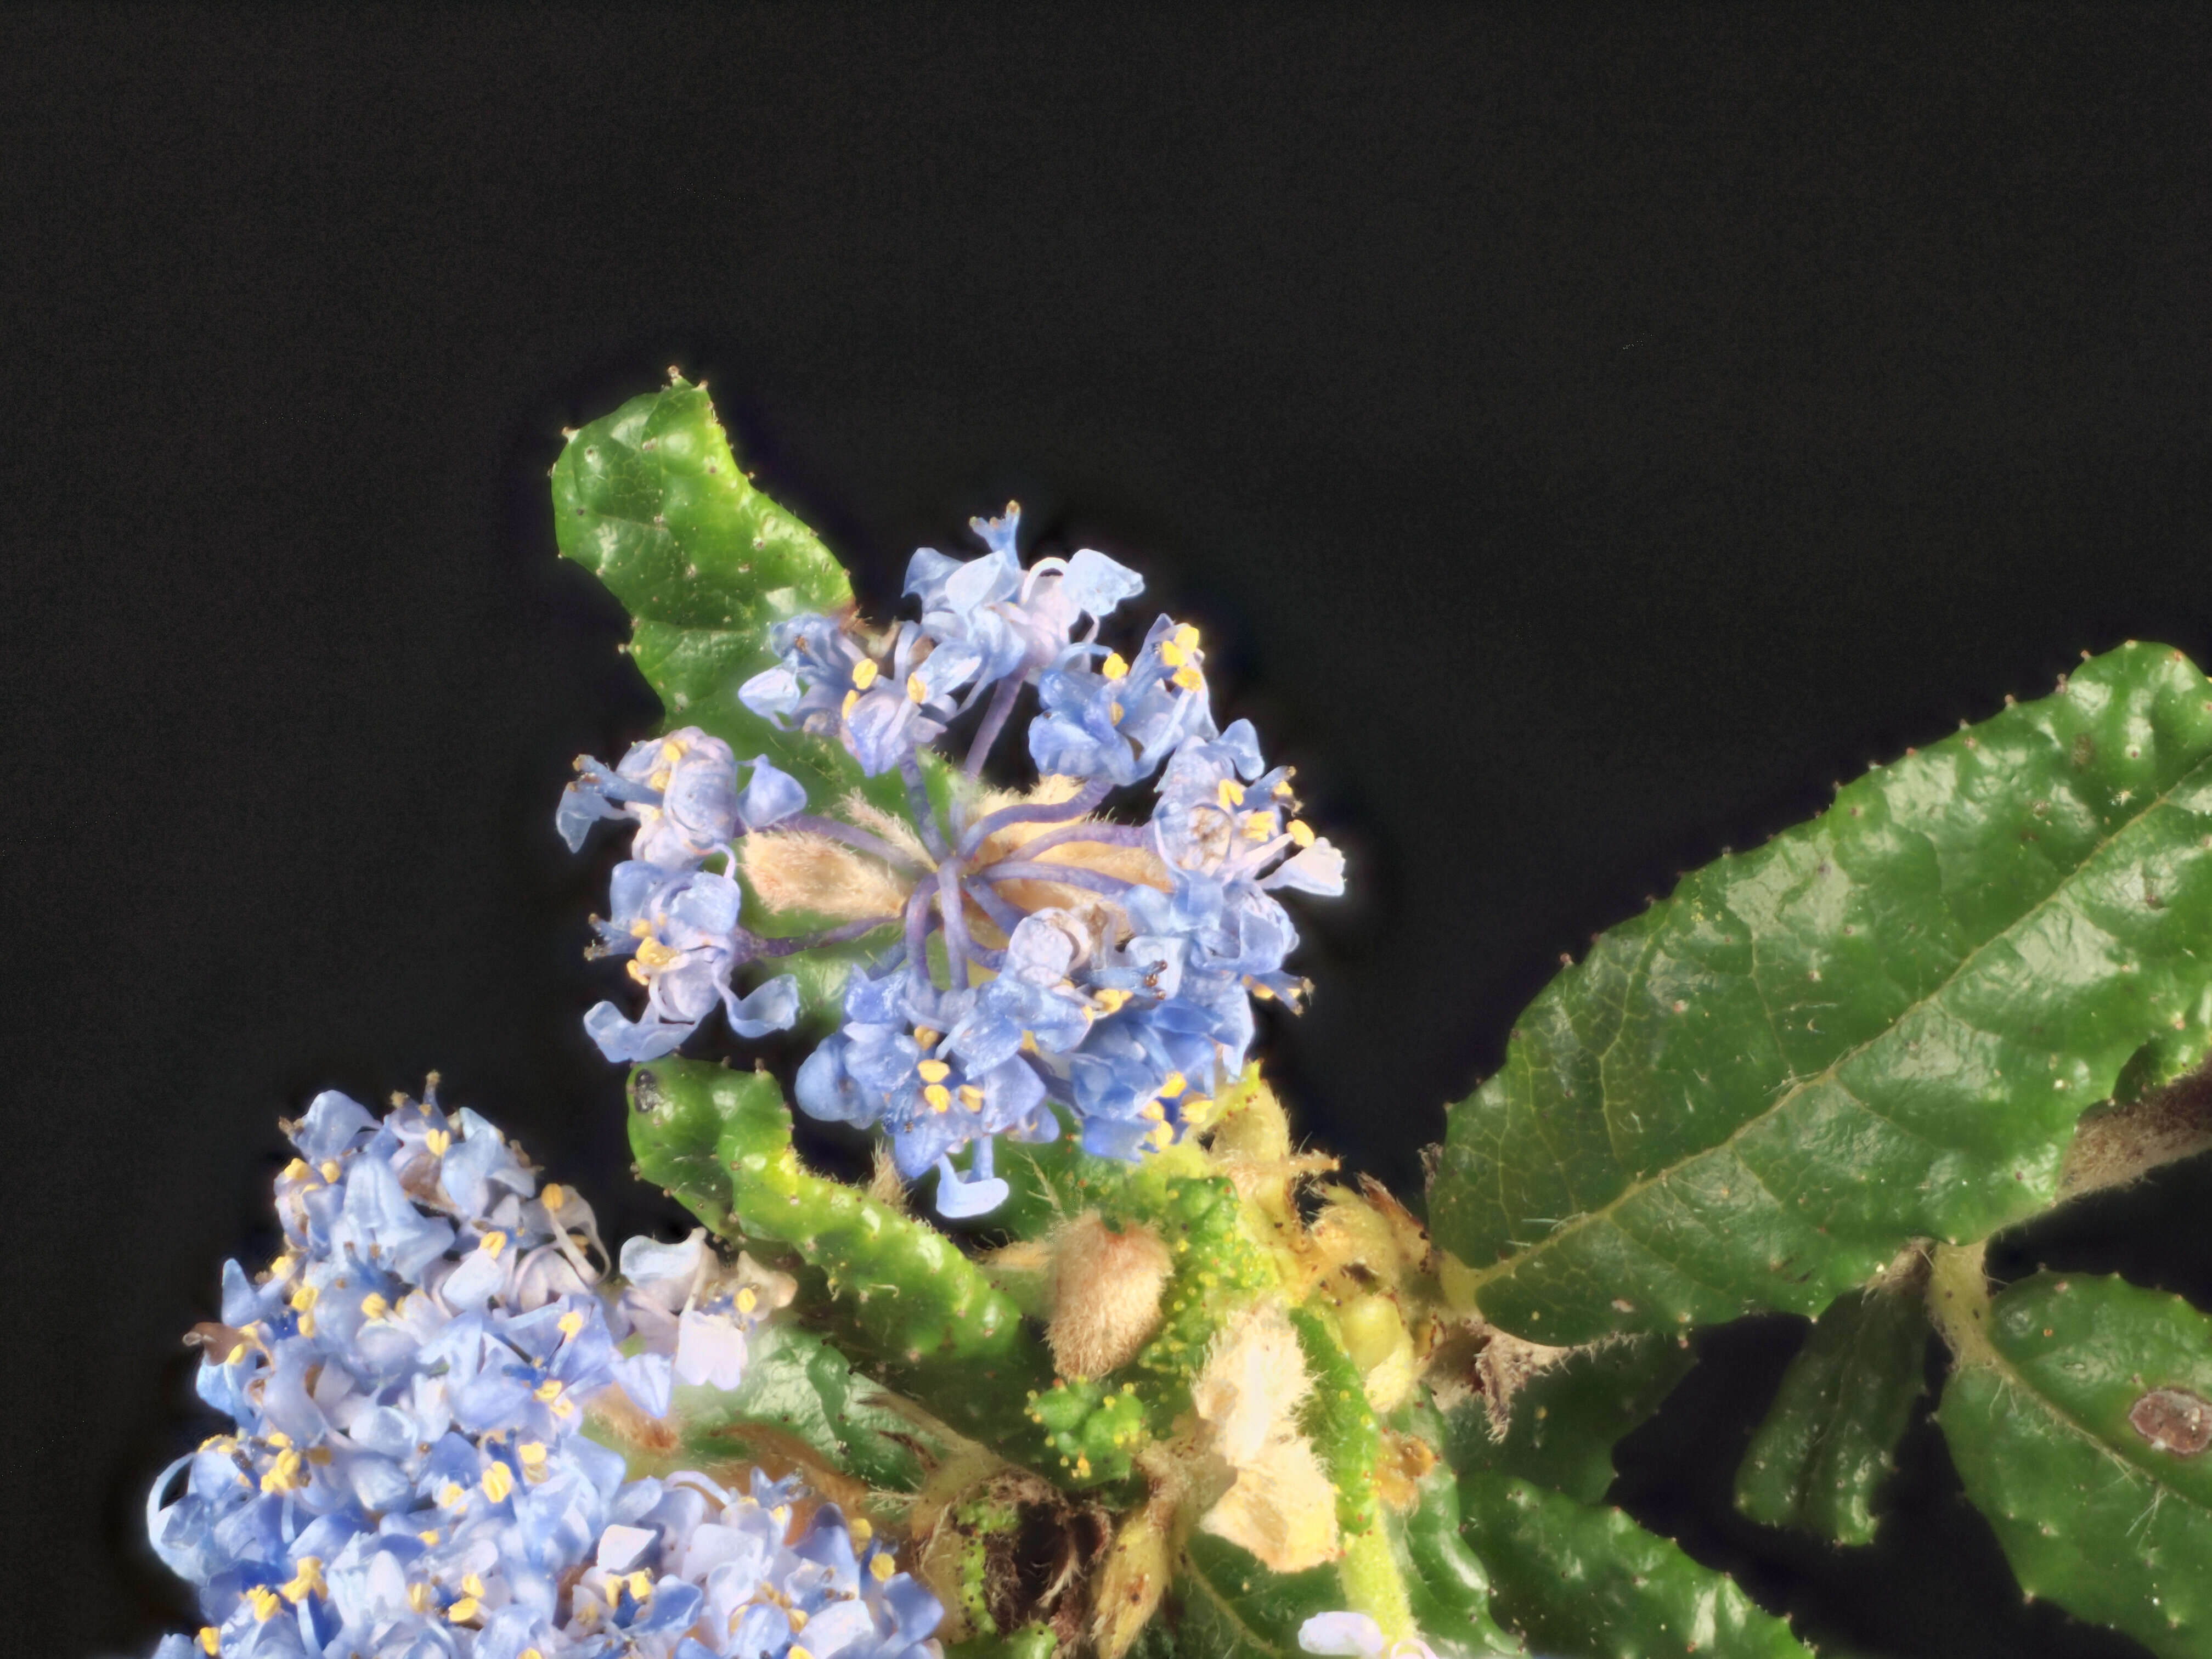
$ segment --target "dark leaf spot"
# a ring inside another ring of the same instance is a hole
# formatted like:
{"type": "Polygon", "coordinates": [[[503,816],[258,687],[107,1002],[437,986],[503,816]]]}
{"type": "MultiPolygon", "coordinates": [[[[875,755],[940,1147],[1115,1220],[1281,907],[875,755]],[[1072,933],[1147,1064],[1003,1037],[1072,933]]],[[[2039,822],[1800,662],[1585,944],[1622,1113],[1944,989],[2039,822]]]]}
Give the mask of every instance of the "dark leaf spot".
{"type": "Polygon", "coordinates": [[[2196,1394],[2180,1389],[2161,1388],[2143,1394],[2131,1408],[2128,1418],[2132,1427],[2156,1449],[2183,1457],[2201,1454],[2212,1441],[2212,1404],[2196,1394]]]}

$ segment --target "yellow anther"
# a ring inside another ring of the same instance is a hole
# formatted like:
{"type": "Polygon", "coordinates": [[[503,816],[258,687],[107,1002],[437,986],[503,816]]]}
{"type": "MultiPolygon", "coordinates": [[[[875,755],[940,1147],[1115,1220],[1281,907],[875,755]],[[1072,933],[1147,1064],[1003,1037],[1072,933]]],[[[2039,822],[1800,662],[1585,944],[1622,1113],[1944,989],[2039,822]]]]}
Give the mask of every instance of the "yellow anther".
{"type": "MultiPolygon", "coordinates": [[[[516,1446],[517,1454],[526,1471],[534,1474],[542,1470],[550,1457],[549,1449],[540,1442],[526,1442],[516,1446]]],[[[481,1589],[471,1590],[472,1594],[482,1595],[481,1589]]]]}
{"type": "Polygon", "coordinates": [[[304,1312],[313,1308],[319,1299],[319,1291],[313,1283],[303,1283],[292,1294],[288,1303],[295,1311],[304,1312]]]}
{"type": "Polygon", "coordinates": [[[1022,1051],[1034,1054],[1039,1053],[1033,1030],[1024,1030],[1023,1033],[1020,1045],[1022,1051]]]}
{"type": "Polygon", "coordinates": [[[1242,833],[1247,840],[1255,842],[1268,841],[1275,832],[1272,812],[1255,811],[1244,815],[1242,823],[1242,833]]]}
{"type": "Polygon", "coordinates": [[[635,1571],[625,1576],[623,1582],[634,1599],[642,1601],[649,1598],[653,1591],[653,1582],[650,1574],[643,1571],[635,1571]]]}
{"type": "Polygon", "coordinates": [[[1109,703],[1109,711],[1110,723],[1118,725],[1124,717],[1125,710],[1122,704],[1118,702],[1109,703]]]}
{"type": "Polygon", "coordinates": [[[981,1110],[984,1098],[983,1091],[978,1086],[971,1084],[961,1085],[957,1092],[959,1101],[963,1107],[972,1111],[981,1110]]]}
{"type": "Polygon", "coordinates": [[[925,1082],[936,1083],[944,1081],[951,1074],[951,1066],[941,1060],[927,1060],[920,1062],[917,1066],[918,1073],[925,1082]]]}
{"type": "Polygon", "coordinates": [[[1202,688],[1204,683],[1202,676],[1195,667],[1187,665],[1177,669],[1170,678],[1173,684],[1185,691],[1195,692],[1202,688]]]}
{"type": "Polygon", "coordinates": [[[1200,633],[1194,625],[1187,623],[1177,626],[1172,637],[1175,643],[1186,651],[1196,650],[1200,642],[1200,633]]]}
{"type": "Polygon", "coordinates": [[[1172,640],[1162,643],[1158,647],[1158,654],[1163,664],[1170,668],[1181,668],[1188,663],[1188,654],[1184,648],[1172,640]]]}
{"type": "Polygon", "coordinates": [[[1218,782],[1217,799],[1221,807],[1225,811],[1241,805],[1245,797],[1245,789],[1232,779],[1224,778],[1218,782]]]}
{"type": "Polygon", "coordinates": [[[736,1307],[741,1314],[749,1316],[757,1310],[759,1297],[755,1290],[750,1285],[740,1288],[734,1299],[736,1307]]]}
{"type": "Polygon", "coordinates": [[[548,1211],[556,1211],[565,1205],[568,1196],[564,1188],[558,1183],[549,1183],[543,1190],[540,1200],[548,1211]]]}
{"type": "Polygon", "coordinates": [[[310,1166],[301,1158],[294,1158],[283,1171],[282,1179],[296,1181],[304,1179],[313,1172],[310,1166]]]}
{"type": "Polygon", "coordinates": [[[275,1617],[283,1606],[282,1599],[277,1593],[264,1586],[258,1586],[250,1592],[250,1599],[257,1621],[265,1623],[275,1617]]]}
{"type": "Polygon", "coordinates": [[[421,1541],[427,1545],[434,1546],[439,1542],[441,1534],[435,1529],[420,1531],[416,1535],[421,1541]]]}
{"type": "Polygon", "coordinates": [[[290,1446],[292,1443],[289,1437],[281,1431],[271,1431],[264,1438],[267,1444],[275,1449],[281,1449],[290,1446]]]}
{"type": "Polygon", "coordinates": [[[533,1397],[541,1402],[550,1404],[559,1400],[563,1391],[564,1385],[557,1380],[549,1379],[533,1390],[533,1397]]]}
{"type": "Polygon", "coordinates": [[[301,1337],[313,1338],[316,1333],[316,1319],[311,1311],[301,1314],[298,1321],[298,1333],[301,1337]]]}
{"type": "Polygon", "coordinates": [[[896,1573],[896,1567],[892,1557],[887,1553],[878,1553],[872,1558],[869,1564],[870,1574],[879,1583],[885,1583],[896,1573]]]}
{"type": "Polygon", "coordinates": [[[487,1497],[494,1503],[502,1502],[512,1493],[514,1485],[514,1475],[506,1464],[495,1461],[484,1471],[482,1484],[487,1497]]]}
{"type": "Polygon", "coordinates": [[[873,1536],[872,1524],[864,1517],[853,1519],[848,1527],[852,1542],[856,1546],[866,1546],[873,1536]]]}
{"type": "Polygon", "coordinates": [[[436,1501],[442,1507],[457,1508],[465,1502],[466,1495],[465,1490],[457,1483],[448,1480],[441,1486],[436,1495],[436,1501]]]}
{"type": "Polygon", "coordinates": [[[793,1634],[796,1635],[804,1631],[810,1619],[803,1609],[794,1605],[786,1610],[789,1628],[793,1634]]]}
{"type": "Polygon", "coordinates": [[[427,1583],[419,1581],[408,1586],[407,1599],[412,1609],[419,1614],[428,1614],[436,1610],[435,1595],[432,1586],[427,1583]]]}
{"type": "Polygon", "coordinates": [[[494,1229],[484,1233],[480,1241],[480,1246],[489,1257],[495,1260],[500,1256],[508,1241],[507,1236],[503,1231],[494,1229]]]}
{"type": "Polygon", "coordinates": [[[376,1292],[372,1292],[364,1297],[361,1304],[361,1311],[365,1320],[382,1320],[390,1313],[390,1304],[385,1297],[376,1292]]]}
{"type": "Polygon", "coordinates": [[[635,961],[653,969],[664,969],[679,960],[683,954],[680,950],[653,939],[647,938],[641,940],[635,950],[635,961]]]}
{"type": "Polygon", "coordinates": [[[518,1659],[545,1659],[541,1650],[533,1647],[525,1650],[518,1656],[518,1659]]]}
{"type": "Polygon", "coordinates": [[[664,740],[660,749],[660,757],[665,762],[672,763],[681,759],[688,750],[689,744],[684,740],[672,737],[664,740]]]}
{"type": "Polygon", "coordinates": [[[1302,848],[1313,846],[1316,838],[1314,831],[1304,820],[1294,818],[1287,823],[1286,830],[1292,841],[1302,848]]]}
{"type": "Polygon", "coordinates": [[[336,1184],[341,1173],[341,1165],[335,1160],[325,1160],[319,1167],[319,1172],[325,1182],[336,1184]]]}
{"type": "Polygon", "coordinates": [[[951,1103],[951,1092],[941,1084],[929,1084],[923,1091],[923,1098],[933,1111],[941,1114],[948,1110],[951,1103]]]}
{"type": "Polygon", "coordinates": [[[913,1036],[918,1046],[926,1051],[939,1040],[941,1033],[931,1028],[924,1027],[916,1027],[913,1036]]]}
{"type": "Polygon", "coordinates": [[[322,1572],[322,1563],[319,1558],[307,1556],[297,1562],[295,1577],[282,1587],[282,1593],[288,1601],[296,1605],[311,1594],[328,1595],[328,1589],[322,1572]]]}
{"type": "Polygon", "coordinates": [[[473,1596],[465,1596],[453,1605],[447,1613],[447,1620],[454,1623],[463,1623],[477,1618],[483,1609],[479,1600],[473,1596]]]}
{"type": "Polygon", "coordinates": [[[1102,1012],[1110,1015],[1117,1012],[1129,1001],[1131,994],[1127,991],[1118,988],[1105,988],[1094,992],[1093,998],[1102,1012]]]}
{"type": "Polygon", "coordinates": [[[787,1650],[787,1659],[815,1659],[811,1650],[801,1645],[794,1644],[787,1650]]]}
{"type": "Polygon", "coordinates": [[[433,1155],[442,1158],[452,1146],[452,1137],[450,1132],[443,1129],[431,1129],[425,1136],[425,1146],[433,1155]]]}
{"type": "Polygon", "coordinates": [[[1172,1145],[1175,1138],[1173,1129],[1163,1122],[1152,1130],[1148,1138],[1155,1147],[1164,1149],[1172,1145]]]}
{"type": "Polygon", "coordinates": [[[913,703],[921,704],[926,702],[928,697],[928,687],[918,673],[912,673],[908,676],[905,688],[908,697],[913,703]]]}
{"type": "Polygon", "coordinates": [[[572,1339],[577,1336],[584,1328],[586,1322],[584,1316],[579,1311],[572,1310],[562,1315],[556,1323],[556,1329],[563,1338],[572,1339]]]}
{"type": "Polygon", "coordinates": [[[204,1626],[198,1633],[198,1644],[205,1653],[210,1656],[218,1656],[220,1652],[220,1632],[216,1626],[204,1626]]]}
{"type": "Polygon", "coordinates": [[[1102,665],[1102,672],[1104,678],[1109,680],[1119,680],[1126,677],[1129,671],[1129,664],[1118,652],[1109,653],[1102,665]]]}
{"type": "Polygon", "coordinates": [[[288,1253],[278,1256],[271,1263],[270,1270],[270,1279],[280,1283],[288,1279],[298,1269],[299,1261],[288,1253]]]}
{"type": "Polygon", "coordinates": [[[787,1529],[790,1524],[792,1513],[789,1505],[777,1505],[769,1510],[770,1517],[779,1529],[787,1529]]]}
{"type": "Polygon", "coordinates": [[[1157,1091],[1159,1097],[1164,1100],[1174,1100],[1182,1094],[1188,1086],[1188,1080],[1180,1071],[1171,1071],[1163,1081],[1157,1091]]]}
{"type": "Polygon", "coordinates": [[[1148,1102],[1139,1109],[1139,1116],[1158,1122],[1164,1121],[1166,1109],[1158,1100],[1148,1102]]]}
{"type": "Polygon", "coordinates": [[[860,692],[856,690],[849,690],[846,693],[841,707],[841,714],[848,718],[860,699],[860,692]]]}
{"type": "Polygon", "coordinates": [[[269,1470],[261,1479],[260,1486],[263,1492],[274,1493],[302,1488],[309,1483],[304,1469],[303,1462],[297,1451],[289,1449],[280,1452],[269,1470]]]}
{"type": "Polygon", "coordinates": [[[866,690],[878,679],[880,672],[876,661],[864,658],[855,666],[852,674],[853,686],[860,690],[866,690]]]}
{"type": "Polygon", "coordinates": [[[1079,1453],[1074,1467],[1078,1477],[1087,1478],[1092,1470],[1086,1455],[1079,1453]]]}

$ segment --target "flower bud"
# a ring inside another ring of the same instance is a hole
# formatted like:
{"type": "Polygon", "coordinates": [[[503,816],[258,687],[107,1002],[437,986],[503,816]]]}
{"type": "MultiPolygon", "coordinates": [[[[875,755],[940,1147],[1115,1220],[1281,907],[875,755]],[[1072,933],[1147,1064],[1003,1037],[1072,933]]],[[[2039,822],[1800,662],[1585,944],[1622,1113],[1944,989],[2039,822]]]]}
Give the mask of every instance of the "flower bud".
{"type": "Polygon", "coordinates": [[[1066,1224],[1054,1240],[1054,1311],[1047,1333],[1057,1370],[1069,1378],[1104,1376],[1130,1360],[1159,1326],[1161,1294],[1171,1270],[1171,1256],[1156,1233],[1141,1224],[1116,1231],[1094,1213],[1087,1212],[1066,1224]]]}

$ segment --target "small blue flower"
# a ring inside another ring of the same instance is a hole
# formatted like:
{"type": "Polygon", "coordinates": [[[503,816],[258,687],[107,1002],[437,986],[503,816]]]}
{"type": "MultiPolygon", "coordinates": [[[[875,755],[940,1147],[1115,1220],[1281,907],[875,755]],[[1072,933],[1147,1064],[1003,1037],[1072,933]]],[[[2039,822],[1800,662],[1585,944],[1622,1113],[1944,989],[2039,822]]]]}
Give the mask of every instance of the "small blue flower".
{"type": "Polygon", "coordinates": [[[1013,675],[1031,678],[1060,659],[1081,618],[1100,619],[1142,590],[1142,580],[1130,569],[1095,550],[1081,550],[1068,559],[1042,559],[1024,572],[1016,550],[1019,504],[1009,502],[1004,518],[971,520],[971,528],[990,550],[983,557],[962,562],[928,548],[917,550],[909,563],[904,592],[921,601],[923,629],[936,640],[970,647],[978,657],[977,684],[988,684],[1013,675]]]}
{"type": "Polygon", "coordinates": [[[1038,684],[1043,710],[1030,727],[1029,747],[1040,773],[1103,778],[1120,787],[1135,783],[1153,772],[1187,738],[1211,738],[1215,732],[1196,629],[1162,616],[1155,621],[1135,661],[1127,663],[1116,653],[1108,653],[1097,667],[1074,663],[1046,672],[1038,684]]]}
{"type": "Polygon", "coordinates": [[[743,794],[737,788],[738,763],[727,744],[693,726],[635,744],[612,771],[592,757],[578,757],[579,778],[563,792],[556,823],[571,850],[579,850],[593,822],[628,816],[639,823],[631,857],[670,869],[688,867],[721,850],[747,830],[765,828],[805,808],[804,787],[766,760],[755,760],[743,794]]]}
{"type": "Polygon", "coordinates": [[[616,866],[611,884],[612,916],[597,924],[604,954],[629,956],[628,972],[648,991],[647,1009],[635,1021],[611,1002],[598,1003],[586,1016],[586,1030],[611,1060],[643,1061],[671,1053],[720,1004],[733,1030],[750,1038],[789,1027],[798,1014],[797,983],[792,975],[782,975],[740,997],[729,983],[733,969],[750,958],[757,944],[739,925],[743,893],[734,879],[698,869],[673,873],[650,863],[631,860],[616,866]]]}

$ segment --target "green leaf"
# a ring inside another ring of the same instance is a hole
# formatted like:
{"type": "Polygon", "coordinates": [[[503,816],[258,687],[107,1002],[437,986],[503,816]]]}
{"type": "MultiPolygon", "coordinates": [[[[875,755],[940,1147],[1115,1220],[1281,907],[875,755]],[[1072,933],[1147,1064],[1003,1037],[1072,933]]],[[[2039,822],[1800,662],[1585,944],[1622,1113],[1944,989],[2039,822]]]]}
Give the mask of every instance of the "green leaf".
{"type": "Polygon", "coordinates": [[[773,664],[767,637],[774,624],[796,614],[848,609],[854,599],[847,574],[810,529],[754,487],[739,468],[704,389],[677,379],[665,390],[641,396],[571,434],[551,473],[556,538],[561,554],[592,570],[636,619],[632,653],[675,724],[696,724],[729,742],[741,757],[765,753],[799,779],[817,807],[828,805],[858,781],[858,767],[835,741],[778,730],[738,702],[735,690],[750,675],[773,664]]]}
{"type": "Polygon", "coordinates": [[[1735,1497],[1740,1511],[1765,1525],[1796,1527],[1844,1544],[1870,1543],[1876,1531],[1869,1501],[1887,1471],[1923,1385],[1929,1326],[1917,1277],[1893,1285],[1886,1283],[1839,1299],[1820,1316],[1788,1371],[1738,1470],[1735,1497]]]}
{"type": "Polygon", "coordinates": [[[806,1307],[811,1317],[832,1322],[840,1346],[959,1431],[982,1440],[1017,1460],[1042,1462],[1051,1444],[1030,1402],[1052,1381],[1050,1358],[1013,1304],[945,1234],[864,1193],[805,1170],[791,1143],[791,1115],[774,1077],[671,1057],[632,1070],[630,1139],[641,1173],[664,1182],[714,1231],[771,1255],[796,1257],[823,1294],[806,1307]]]}
{"type": "Polygon", "coordinates": [[[1950,1310],[1942,1321],[1960,1365],[1947,1384],[1937,1416],[1972,1500],[1990,1522],[2023,1588],[2081,1617],[2117,1626],[2167,1659],[2204,1659],[2212,1654],[2212,1321],[2178,1297],[2107,1278],[2042,1273],[2004,1290],[1979,1320],[1950,1310]]]}
{"type": "MultiPolygon", "coordinates": [[[[812,810],[831,813],[856,789],[880,809],[908,817],[904,787],[896,775],[864,779],[856,761],[835,738],[779,729],[744,706],[736,694],[746,679],[775,662],[768,638],[775,624],[797,613],[848,611],[854,602],[848,575],[807,526],[757,490],[740,470],[703,388],[678,380],[571,434],[552,471],[555,525],[560,553],[593,571],[635,618],[629,653],[662,701],[671,726],[696,726],[728,742],[740,760],[764,755],[804,785],[812,810]]],[[[872,947],[860,942],[801,952],[774,965],[798,975],[807,1023],[817,1024],[835,1005],[852,964],[866,959],[872,947]]],[[[820,930],[824,918],[766,909],[750,901],[748,923],[764,937],[787,938],[820,930]]]]}
{"type": "Polygon", "coordinates": [[[1468,1540],[1491,1574],[1494,1608],[1502,1623],[1522,1632],[1533,1650],[1561,1659],[1577,1655],[1594,1659],[1808,1659],[1810,1650],[1796,1640],[1785,1622],[1759,1609],[1731,1579],[1692,1560],[1675,1545],[1644,1529],[1620,1510],[1590,1507],[1527,1481],[1499,1474],[1477,1473],[1460,1483],[1468,1540]]]}
{"type": "Polygon", "coordinates": [[[928,1472],[922,1452],[938,1462],[950,1448],[935,1443],[872,1382],[855,1373],[843,1355],[810,1331],[769,1325],[751,1338],[746,1373],[739,1388],[727,1392],[703,1386],[677,1389],[672,1419],[678,1428],[681,1448],[671,1467],[696,1467],[698,1461],[744,1460],[757,1455],[782,1455],[794,1442],[836,1471],[880,1490],[917,1491],[928,1472]]]}
{"type": "Polygon", "coordinates": [[[1613,1483],[1613,1444],[1653,1414],[1695,1361],[1680,1339],[1648,1334],[1583,1350],[1533,1378],[1515,1395],[1508,1431],[1502,1440],[1491,1437],[1489,1413],[1479,1398],[1469,1397],[1446,1413],[1443,1443],[1447,1461],[1460,1472],[1490,1471],[1520,1478],[1585,1503],[1599,1503],[1613,1483]]]}
{"type": "MultiPolygon", "coordinates": [[[[1418,1627],[1439,1659],[1480,1659],[1480,1656],[1518,1652],[1519,1647],[1495,1622],[1491,1608],[1489,1576],[1463,1539],[1457,1477],[1449,1464],[1438,1463],[1418,1481],[1416,1506],[1408,1513],[1387,1512],[1385,1522],[1418,1627]]],[[[1431,1440],[1442,1430],[1432,1413],[1423,1411],[1412,1427],[1431,1440]]]]}
{"type": "Polygon", "coordinates": [[[1308,1618],[1343,1606],[1338,1574],[1332,1565],[1291,1575],[1274,1574],[1243,1549],[1208,1534],[1194,1532],[1188,1543],[1170,1601],[1130,1649],[1129,1659],[1307,1659],[1297,1642],[1297,1631],[1308,1618]]]}
{"type": "Polygon", "coordinates": [[[1049,1626],[1034,1626],[1006,1636],[975,1637],[946,1648],[947,1659],[1054,1659],[1058,1650],[1057,1638],[1049,1626]]]}
{"type": "Polygon", "coordinates": [[[1846,785],[1822,817],[1688,877],[1668,899],[1600,938],[1586,961],[1555,978],[1514,1029],[1504,1068],[1452,1112],[1429,1210],[1435,1239],[1467,1265],[1481,1312],[1504,1328],[1554,1345],[1730,1317],[1759,1308],[1810,1314],[1869,1279],[1912,1237],[1976,1239],[2050,1204],[2077,1116],[2109,1096],[2132,1056],[2156,1042],[2160,1075],[2206,1052],[2212,1000],[2212,688],[2179,652],[2132,644],[2087,664],[2057,696],[2019,707],[1846,785]]]}

